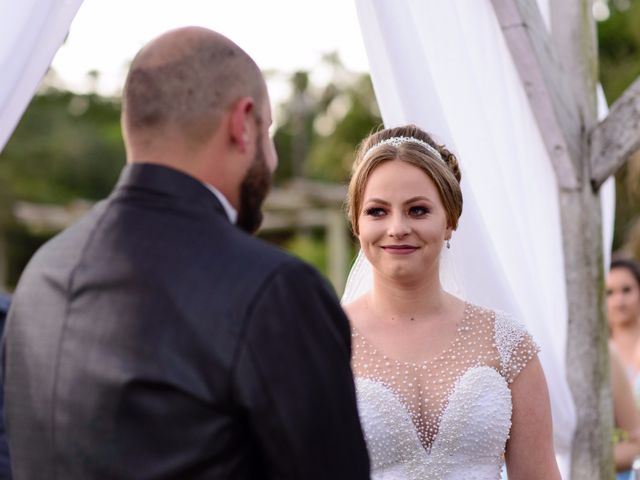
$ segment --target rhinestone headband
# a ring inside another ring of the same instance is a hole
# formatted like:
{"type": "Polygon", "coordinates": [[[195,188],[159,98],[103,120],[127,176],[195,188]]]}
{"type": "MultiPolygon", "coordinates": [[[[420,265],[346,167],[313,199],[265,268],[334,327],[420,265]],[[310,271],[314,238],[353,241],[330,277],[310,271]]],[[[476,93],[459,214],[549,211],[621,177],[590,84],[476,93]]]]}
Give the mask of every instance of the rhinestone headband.
{"type": "Polygon", "coordinates": [[[409,142],[418,144],[422,146],[430,153],[436,158],[444,162],[444,161],[440,153],[433,147],[426,142],[417,138],[413,137],[400,136],[398,137],[392,137],[381,141],[375,144],[366,151],[365,156],[369,154],[373,150],[378,147],[384,145],[398,146],[409,142]]]}

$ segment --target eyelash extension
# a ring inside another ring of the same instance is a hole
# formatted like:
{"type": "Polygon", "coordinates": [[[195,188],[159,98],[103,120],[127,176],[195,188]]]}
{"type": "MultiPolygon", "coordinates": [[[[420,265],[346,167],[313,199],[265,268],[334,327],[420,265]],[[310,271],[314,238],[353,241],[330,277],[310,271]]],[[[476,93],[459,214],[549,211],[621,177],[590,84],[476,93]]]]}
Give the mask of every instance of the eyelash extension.
{"type": "Polygon", "coordinates": [[[409,211],[410,213],[413,209],[417,209],[421,210],[421,211],[420,215],[426,215],[430,213],[431,213],[431,209],[427,207],[423,206],[413,206],[411,207],[410,207],[409,211]]]}
{"type": "MultiPolygon", "coordinates": [[[[364,215],[376,216],[379,214],[385,213],[385,210],[381,207],[371,207],[364,210],[364,215]]],[[[421,211],[416,215],[427,215],[431,213],[431,209],[427,207],[421,206],[413,206],[408,209],[408,213],[411,214],[414,209],[418,209],[421,211]]]]}
{"type": "Polygon", "coordinates": [[[371,207],[367,209],[364,211],[365,215],[373,215],[379,212],[383,212],[384,211],[382,208],[378,207],[371,207]]]}

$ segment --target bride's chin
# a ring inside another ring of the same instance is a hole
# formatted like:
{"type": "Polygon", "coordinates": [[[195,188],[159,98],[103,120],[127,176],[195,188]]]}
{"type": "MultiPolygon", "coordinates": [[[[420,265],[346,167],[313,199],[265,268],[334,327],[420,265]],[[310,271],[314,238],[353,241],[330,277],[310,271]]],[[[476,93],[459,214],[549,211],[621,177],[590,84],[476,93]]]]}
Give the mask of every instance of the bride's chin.
{"type": "Polygon", "coordinates": [[[419,282],[424,278],[424,273],[417,268],[408,268],[404,266],[394,266],[396,267],[389,268],[384,273],[387,280],[391,282],[404,284],[411,283],[419,282]]]}

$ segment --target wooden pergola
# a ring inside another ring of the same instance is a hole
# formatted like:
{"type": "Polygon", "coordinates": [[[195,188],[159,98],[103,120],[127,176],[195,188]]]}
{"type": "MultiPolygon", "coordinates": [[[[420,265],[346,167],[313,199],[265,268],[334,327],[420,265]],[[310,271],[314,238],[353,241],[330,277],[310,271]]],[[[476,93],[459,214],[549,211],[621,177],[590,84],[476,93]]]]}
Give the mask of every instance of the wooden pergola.
{"type": "MultiPolygon", "coordinates": [[[[346,269],[350,259],[351,239],[343,206],[346,198],[346,186],[302,179],[296,179],[289,182],[285,186],[272,189],[265,202],[264,209],[265,216],[259,235],[269,236],[274,233],[282,233],[290,235],[314,229],[324,230],[327,253],[327,274],[337,293],[341,293],[346,281],[346,269]]],[[[58,232],[74,223],[92,207],[93,203],[81,200],[77,200],[66,205],[47,205],[24,202],[17,202],[14,207],[14,215],[17,220],[34,231],[47,232],[58,232]]],[[[0,289],[5,281],[5,254],[1,237],[0,240],[0,289]]]]}
{"type": "Polygon", "coordinates": [[[492,0],[492,4],[525,89],[555,172],[560,196],[567,293],[569,309],[567,364],[568,379],[576,407],[577,423],[572,452],[572,479],[598,480],[612,477],[612,406],[609,382],[608,347],[608,330],[604,310],[602,223],[599,189],[607,178],[615,173],[640,147],[640,78],[631,86],[611,108],[607,117],[599,122],[597,108],[598,59],[595,22],[591,13],[591,0],[550,0],[551,34],[546,27],[535,0],[492,0]]]}
{"type": "MultiPolygon", "coordinates": [[[[591,12],[592,0],[549,0],[551,28],[547,29],[535,0],[490,0],[519,73],[555,171],[560,200],[569,320],[568,327],[567,366],[568,378],[577,410],[577,428],[573,442],[572,479],[597,480],[610,478],[613,470],[611,448],[612,406],[609,386],[607,341],[608,333],[604,310],[603,286],[602,233],[599,192],[602,183],[620,167],[640,146],[640,80],[636,81],[611,108],[607,117],[599,122],[596,99],[598,62],[594,19],[591,12]]],[[[340,201],[328,199],[317,193],[295,193],[280,196],[274,191],[264,229],[311,228],[327,228],[329,245],[348,245],[348,231],[344,222],[340,201]]],[[[8,88],[7,93],[16,105],[29,96],[32,84],[21,79],[14,88],[8,88]]],[[[72,17],[81,1],[61,3],[60,18],[72,17]]],[[[329,252],[335,269],[334,283],[342,284],[337,265],[344,265],[339,250],[329,252]]],[[[56,40],[38,43],[50,49],[58,48],[56,40]]],[[[51,37],[61,39],[66,31],[61,30],[51,37]]],[[[49,11],[41,8],[33,11],[43,15],[49,11]]],[[[43,51],[40,56],[49,58],[53,55],[43,51]]],[[[44,26],[54,24],[50,16],[44,26]]],[[[35,65],[32,55],[24,55],[35,65]]]]}

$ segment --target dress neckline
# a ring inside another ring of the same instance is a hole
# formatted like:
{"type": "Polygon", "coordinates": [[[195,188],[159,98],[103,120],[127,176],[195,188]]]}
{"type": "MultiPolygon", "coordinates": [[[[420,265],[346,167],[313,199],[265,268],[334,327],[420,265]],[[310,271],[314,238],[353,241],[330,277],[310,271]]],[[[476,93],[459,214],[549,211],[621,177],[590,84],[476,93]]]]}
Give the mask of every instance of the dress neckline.
{"type": "Polygon", "coordinates": [[[468,330],[467,322],[469,317],[469,311],[471,303],[464,301],[464,305],[462,317],[458,322],[454,336],[448,344],[441,351],[430,358],[417,362],[411,362],[397,359],[386,354],[357,329],[353,323],[351,325],[352,337],[361,339],[373,353],[381,357],[386,361],[412,368],[419,369],[425,369],[429,365],[443,359],[448,355],[452,354],[463,333],[468,330]]]}

